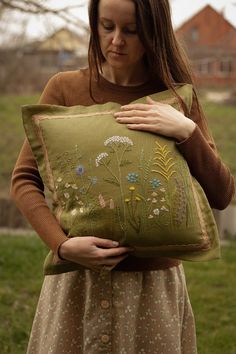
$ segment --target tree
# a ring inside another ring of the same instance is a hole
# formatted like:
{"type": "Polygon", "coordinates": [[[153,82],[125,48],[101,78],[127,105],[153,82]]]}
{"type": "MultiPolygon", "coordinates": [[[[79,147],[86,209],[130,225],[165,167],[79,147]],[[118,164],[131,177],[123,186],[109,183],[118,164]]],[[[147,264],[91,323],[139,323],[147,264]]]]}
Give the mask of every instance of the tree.
{"type": "Polygon", "coordinates": [[[52,7],[47,5],[47,0],[0,0],[0,19],[3,12],[7,11],[12,10],[33,15],[54,15],[62,19],[66,22],[78,26],[78,25],[82,28],[87,29],[87,25],[81,20],[73,14],[71,10],[77,9],[84,6],[84,1],[79,0],[77,5],[62,7],[63,8],[56,7],[58,8],[52,7]]]}

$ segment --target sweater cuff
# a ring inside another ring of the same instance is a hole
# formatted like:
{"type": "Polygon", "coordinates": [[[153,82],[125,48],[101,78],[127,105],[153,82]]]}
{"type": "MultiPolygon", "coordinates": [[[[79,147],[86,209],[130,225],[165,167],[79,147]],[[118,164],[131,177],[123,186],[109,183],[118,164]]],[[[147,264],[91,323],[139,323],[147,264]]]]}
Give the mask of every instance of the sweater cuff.
{"type": "Polygon", "coordinates": [[[191,135],[187,138],[181,141],[176,142],[176,146],[180,148],[180,150],[182,145],[183,147],[186,143],[188,145],[189,143],[192,144],[192,140],[194,141],[198,135],[200,131],[201,134],[200,128],[197,125],[197,123],[191,135]]]}
{"type": "Polygon", "coordinates": [[[68,237],[67,239],[65,239],[60,243],[59,244],[56,250],[56,254],[59,259],[63,261],[67,260],[63,258],[62,258],[60,254],[60,249],[63,243],[67,242],[68,241],[68,237]]]}

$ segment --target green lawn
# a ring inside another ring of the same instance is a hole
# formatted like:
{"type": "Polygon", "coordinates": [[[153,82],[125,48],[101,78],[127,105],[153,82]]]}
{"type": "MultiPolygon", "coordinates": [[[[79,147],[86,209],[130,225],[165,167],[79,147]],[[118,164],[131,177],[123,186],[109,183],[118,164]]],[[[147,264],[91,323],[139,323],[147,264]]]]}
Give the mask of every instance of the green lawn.
{"type": "MultiPolygon", "coordinates": [[[[39,95],[29,96],[22,96],[8,95],[6,96],[0,96],[0,129],[1,133],[0,146],[0,190],[3,195],[3,190],[8,190],[9,186],[9,182],[12,170],[14,166],[21,147],[24,139],[24,131],[22,123],[21,114],[21,106],[27,104],[34,104],[38,101],[39,95]]],[[[7,191],[4,193],[7,194],[7,191]]]]}
{"type": "MultiPolygon", "coordinates": [[[[42,281],[42,265],[44,257],[47,251],[40,240],[34,236],[18,236],[0,235],[0,277],[1,281],[0,294],[0,317],[1,321],[0,332],[0,354],[25,354],[26,347],[34,312],[42,281]]],[[[199,354],[236,354],[236,342],[235,338],[236,328],[236,300],[235,296],[236,280],[236,242],[222,248],[222,260],[205,263],[185,263],[185,267],[189,292],[196,319],[199,354]]]]}
{"type": "MultiPolygon", "coordinates": [[[[0,96],[0,130],[2,133],[0,143],[0,187],[1,193],[8,190],[11,173],[18,155],[24,138],[24,133],[21,116],[21,105],[37,103],[39,95],[29,96],[15,96],[0,96]]],[[[232,106],[207,102],[208,101],[203,101],[204,110],[214,137],[218,148],[223,159],[230,168],[236,177],[235,153],[236,149],[236,106],[232,106]]]]}

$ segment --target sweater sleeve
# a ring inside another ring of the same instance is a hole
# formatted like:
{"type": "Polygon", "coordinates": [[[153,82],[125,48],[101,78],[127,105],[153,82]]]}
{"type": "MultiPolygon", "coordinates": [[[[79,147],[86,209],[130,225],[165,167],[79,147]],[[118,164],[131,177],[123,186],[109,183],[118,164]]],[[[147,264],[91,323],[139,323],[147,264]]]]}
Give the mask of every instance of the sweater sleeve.
{"type": "Polygon", "coordinates": [[[177,143],[177,147],[183,155],[187,162],[191,173],[198,181],[202,187],[208,199],[210,206],[213,208],[222,210],[226,208],[232,199],[235,193],[235,186],[234,179],[229,170],[222,161],[217,152],[216,147],[209,133],[206,122],[201,116],[198,109],[196,99],[193,102],[190,114],[190,118],[196,123],[196,127],[192,135],[187,139],[182,142],[177,143]]]}
{"type": "MultiPolygon", "coordinates": [[[[11,187],[11,196],[22,213],[45,243],[51,249],[56,253],[61,243],[68,239],[67,238],[46,202],[44,194],[44,186],[42,180],[38,171],[37,164],[27,139],[25,139],[24,143],[12,174],[11,187]]],[[[60,91],[60,86],[58,82],[59,78],[59,74],[57,74],[49,80],[49,81],[43,92],[39,102],[42,103],[62,105],[64,104],[64,99],[60,91]]]]}

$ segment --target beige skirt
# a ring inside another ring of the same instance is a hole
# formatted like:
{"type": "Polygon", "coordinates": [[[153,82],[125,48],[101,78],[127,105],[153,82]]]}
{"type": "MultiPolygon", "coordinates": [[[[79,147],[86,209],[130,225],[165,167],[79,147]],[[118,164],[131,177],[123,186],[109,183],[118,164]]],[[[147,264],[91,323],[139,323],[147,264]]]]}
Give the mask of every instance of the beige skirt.
{"type": "Polygon", "coordinates": [[[148,354],[197,354],[194,319],[186,288],[184,272],[182,265],[165,270],[136,272],[110,271],[104,271],[99,274],[89,270],[77,271],[56,275],[49,275],[45,277],[39,300],[28,346],[27,354],[148,354]]]}

